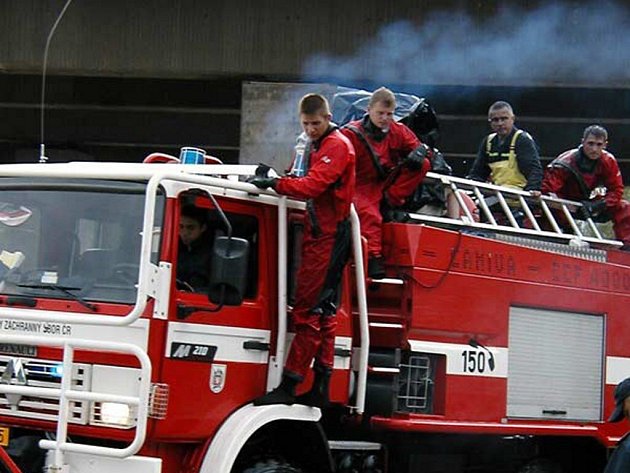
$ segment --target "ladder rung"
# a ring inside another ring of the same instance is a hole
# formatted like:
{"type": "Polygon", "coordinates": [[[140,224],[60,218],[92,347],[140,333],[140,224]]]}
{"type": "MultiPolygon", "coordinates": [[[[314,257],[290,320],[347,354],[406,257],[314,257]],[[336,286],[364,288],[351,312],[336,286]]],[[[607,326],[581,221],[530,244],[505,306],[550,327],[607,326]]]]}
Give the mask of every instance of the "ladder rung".
{"type": "Polygon", "coordinates": [[[577,223],[570,209],[580,208],[581,203],[550,196],[533,197],[530,192],[430,172],[427,176],[427,180],[438,183],[454,194],[455,200],[460,209],[456,214],[450,213],[450,217],[445,218],[419,214],[411,214],[412,218],[419,220],[460,226],[464,225],[475,228],[489,229],[501,232],[514,233],[566,241],[577,239],[587,243],[603,244],[614,247],[621,246],[621,242],[603,237],[592,219],[585,220],[588,227],[586,235],[577,223]],[[483,218],[483,222],[475,222],[472,211],[463,201],[462,192],[474,196],[483,218]],[[521,212],[530,224],[526,227],[515,217],[515,212],[521,212]],[[540,206],[543,214],[537,216],[531,206],[535,203],[540,206]]]}

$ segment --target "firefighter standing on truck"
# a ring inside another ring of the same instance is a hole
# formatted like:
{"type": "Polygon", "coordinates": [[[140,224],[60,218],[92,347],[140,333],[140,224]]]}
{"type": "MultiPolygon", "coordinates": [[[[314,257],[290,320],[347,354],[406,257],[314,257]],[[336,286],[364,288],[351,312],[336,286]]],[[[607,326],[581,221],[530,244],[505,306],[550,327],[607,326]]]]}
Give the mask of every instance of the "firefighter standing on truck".
{"type": "Polygon", "coordinates": [[[392,117],[397,103],[394,95],[388,88],[382,87],[372,93],[367,109],[367,113],[362,119],[353,121],[342,128],[342,132],[350,139],[356,151],[356,175],[357,185],[354,203],[360,220],[362,235],[367,239],[368,253],[368,276],[374,279],[385,278],[382,250],[382,220],[391,220],[392,210],[403,205],[405,201],[415,190],[431,167],[430,158],[432,151],[429,147],[421,143],[414,133],[404,124],[395,122],[392,117]]]}
{"type": "Polygon", "coordinates": [[[271,392],[254,400],[254,405],[289,404],[296,402],[296,387],[304,378],[313,358],[315,379],[311,391],[298,398],[297,402],[324,408],[329,402],[329,380],[333,369],[336,320],[336,305],[342,272],[349,255],[351,239],[349,216],[351,204],[355,189],[355,154],[351,144],[331,121],[331,114],[327,100],[319,94],[309,94],[300,99],[299,110],[301,124],[310,141],[307,154],[304,158],[307,168],[304,177],[284,177],[280,178],[256,177],[249,182],[262,189],[270,187],[279,193],[307,201],[306,221],[302,246],[302,258],[297,277],[296,299],[292,314],[295,334],[284,369],[281,384],[271,392]]]}
{"type": "Polygon", "coordinates": [[[581,201],[580,218],[592,218],[596,221],[601,222],[612,220],[616,238],[624,243],[623,250],[630,250],[630,204],[622,198],[624,190],[622,178],[617,161],[611,153],[605,150],[608,138],[607,130],[599,125],[591,125],[584,130],[581,144],[578,148],[564,152],[547,166],[542,186],[542,191],[565,199],[581,201]],[[605,196],[594,191],[598,188],[605,190],[605,196]]]}
{"type": "Polygon", "coordinates": [[[539,195],[543,174],[537,147],[532,137],[526,132],[517,128],[514,124],[515,118],[511,105],[503,101],[497,101],[489,107],[488,118],[492,132],[482,140],[478,152],[467,177],[471,179],[484,182],[489,181],[496,185],[531,191],[535,195],[539,195]]]}

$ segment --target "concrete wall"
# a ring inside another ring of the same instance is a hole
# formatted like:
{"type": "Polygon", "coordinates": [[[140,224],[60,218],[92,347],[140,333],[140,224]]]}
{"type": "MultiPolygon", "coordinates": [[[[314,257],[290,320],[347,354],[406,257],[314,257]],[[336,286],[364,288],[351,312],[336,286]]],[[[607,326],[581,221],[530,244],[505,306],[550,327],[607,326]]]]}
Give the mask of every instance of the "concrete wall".
{"type": "MultiPolygon", "coordinates": [[[[349,86],[368,80],[379,82],[438,85],[545,85],[554,84],[623,86],[628,84],[628,50],[630,42],[622,32],[628,29],[630,0],[609,1],[603,8],[597,2],[524,0],[517,1],[483,0],[399,0],[387,2],[380,0],[321,0],[314,2],[302,0],[73,0],[54,35],[48,63],[52,74],[196,78],[220,75],[263,76],[268,78],[311,80],[323,77],[349,86]]],[[[46,38],[66,0],[1,0],[0,5],[0,71],[31,73],[40,71],[46,38]]]]}
{"type": "Polygon", "coordinates": [[[298,119],[297,109],[300,98],[307,93],[319,93],[327,97],[330,101],[336,90],[335,86],[327,84],[300,84],[257,82],[244,82],[242,92],[242,109],[241,120],[240,163],[256,163],[263,162],[272,166],[280,173],[288,168],[291,164],[293,147],[296,138],[301,131],[301,126],[298,119]]]}

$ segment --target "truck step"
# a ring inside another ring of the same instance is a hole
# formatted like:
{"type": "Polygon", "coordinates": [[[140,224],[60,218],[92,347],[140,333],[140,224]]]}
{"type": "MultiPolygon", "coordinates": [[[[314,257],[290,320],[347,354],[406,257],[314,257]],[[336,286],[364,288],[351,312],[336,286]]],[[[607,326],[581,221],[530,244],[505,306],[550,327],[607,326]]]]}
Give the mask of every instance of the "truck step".
{"type": "Polygon", "coordinates": [[[372,284],[376,284],[395,285],[404,285],[405,281],[403,279],[399,278],[393,278],[385,277],[387,278],[375,279],[369,279],[371,285],[372,284]]]}

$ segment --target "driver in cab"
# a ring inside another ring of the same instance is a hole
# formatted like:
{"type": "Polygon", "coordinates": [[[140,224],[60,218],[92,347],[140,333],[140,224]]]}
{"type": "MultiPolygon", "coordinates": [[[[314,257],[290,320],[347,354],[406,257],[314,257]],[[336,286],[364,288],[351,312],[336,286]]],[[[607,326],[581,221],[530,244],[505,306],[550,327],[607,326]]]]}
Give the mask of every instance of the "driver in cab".
{"type": "Polygon", "coordinates": [[[179,238],[177,268],[177,284],[180,289],[192,292],[202,292],[207,289],[209,281],[209,266],[211,255],[211,246],[208,236],[208,216],[206,210],[187,203],[182,209],[179,226],[179,238]]]}

